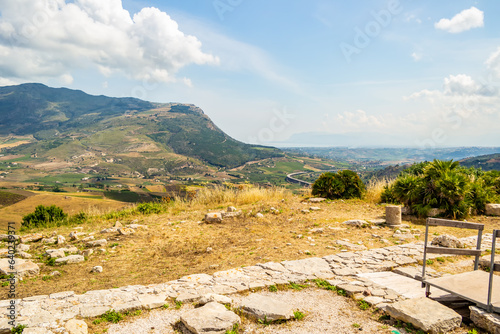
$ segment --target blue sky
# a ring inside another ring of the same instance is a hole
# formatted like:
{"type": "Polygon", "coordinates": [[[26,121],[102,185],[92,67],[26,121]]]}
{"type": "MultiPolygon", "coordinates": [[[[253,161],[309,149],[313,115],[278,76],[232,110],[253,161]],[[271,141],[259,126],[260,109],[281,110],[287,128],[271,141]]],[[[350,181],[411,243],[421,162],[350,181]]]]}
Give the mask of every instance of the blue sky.
{"type": "Polygon", "coordinates": [[[500,6],[497,1],[386,1],[286,0],[212,0],[208,1],[114,0],[2,0],[0,6],[0,85],[40,82],[57,87],[62,86],[110,96],[133,96],[152,101],[194,103],[203,109],[221,129],[238,140],[260,144],[328,146],[406,146],[429,147],[452,146],[498,146],[500,117],[500,22],[496,19],[500,6]]]}

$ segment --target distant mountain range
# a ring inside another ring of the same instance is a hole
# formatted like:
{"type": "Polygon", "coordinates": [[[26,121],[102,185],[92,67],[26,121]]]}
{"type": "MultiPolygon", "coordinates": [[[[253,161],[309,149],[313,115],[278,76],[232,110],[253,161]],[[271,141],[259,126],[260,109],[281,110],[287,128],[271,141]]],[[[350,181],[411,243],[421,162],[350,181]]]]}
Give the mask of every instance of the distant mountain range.
{"type": "Polygon", "coordinates": [[[237,167],[249,161],[284,155],[279,149],[242,143],[232,138],[219,129],[201,109],[191,104],[173,103],[154,103],[132,98],[117,98],[89,95],[81,91],[62,88],[51,88],[41,84],[32,83],[15,86],[0,87],[0,143],[16,141],[21,144],[4,146],[2,154],[30,155],[37,162],[57,160],[80,166],[100,166],[144,173],[151,168],[155,170],[168,170],[183,168],[196,168],[205,166],[220,167],[237,167]]]}
{"type": "Polygon", "coordinates": [[[419,148],[371,148],[361,147],[357,148],[345,147],[297,147],[295,148],[283,148],[287,151],[321,157],[337,161],[383,162],[393,164],[404,164],[425,161],[432,161],[433,159],[448,160],[459,160],[482,155],[500,153],[500,147],[452,147],[423,149],[419,148]]]}

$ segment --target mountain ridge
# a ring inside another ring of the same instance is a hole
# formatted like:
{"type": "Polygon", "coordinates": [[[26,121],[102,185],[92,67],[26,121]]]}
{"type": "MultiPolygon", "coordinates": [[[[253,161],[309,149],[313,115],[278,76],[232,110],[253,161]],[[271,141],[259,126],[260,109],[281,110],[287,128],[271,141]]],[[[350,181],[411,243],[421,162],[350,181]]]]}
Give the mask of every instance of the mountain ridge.
{"type": "Polygon", "coordinates": [[[11,136],[30,137],[29,142],[5,149],[6,153],[24,155],[47,160],[60,160],[75,164],[80,163],[84,165],[103,165],[117,162],[130,171],[137,170],[143,174],[150,168],[167,170],[173,166],[189,164],[201,168],[205,165],[212,167],[232,168],[254,160],[282,156],[282,152],[276,148],[242,143],[229,136],[214,124],[202,109],[192,104],[176,103],[156,103],[133,98],[115,98],[102,95],[90,95],[82,91],[65,88],[52,88],[36,82],[14,86],[0,87],[0,136],[7,137],[11,136]],[[149,168],[146,162],[151,162],[149,168]]]}

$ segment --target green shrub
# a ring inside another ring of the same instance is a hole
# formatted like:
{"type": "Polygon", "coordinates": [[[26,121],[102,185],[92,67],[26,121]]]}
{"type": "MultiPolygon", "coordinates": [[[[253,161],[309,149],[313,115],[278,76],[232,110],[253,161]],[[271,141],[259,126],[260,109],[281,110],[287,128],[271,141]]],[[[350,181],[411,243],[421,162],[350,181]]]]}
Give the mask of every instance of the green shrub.
{"type": "Polygon", "coordinates": [[[124,316],[124,315],[114,310],[108,310],[107,312],[101,315],[101,319],[108,322],[117,323],[122,320],[123,320],[124,316]]]}
{"type": "Polygon", "coordinates": [[[366,310],[370,308],[370,306],[367,302],[363,300],[359,300],[358,303],[358,307],[362,310],[366,310]]]}
{"type": "Polygon", "coordinates": [[[175,309],[180,309],[182,307],[183,303],[180,301],[175,300],[175,309]]]}
{"type": "Polygon", "coordinates": [[[303,319],[305,316],[306,315],[302,312],[298,310],[294,311],[294,316],[295,320],[299,321],[303,319]]]}
{"type": "Polygon", "coordinates": [[[18,325],[15,327],[11,328],[11,333],[15,334],[19,334],[23,333],[23,330],[28,326],[24,325],[18,325]]]}
{"type": "Polygon", "coordinates": [[[289,282],[291,290],[292,289],[297,290],[299,291],[303,289],[308,287],[307,285],[303,285],[297,284],[293,282],[289,282]]]}
{"type": "Polygon", "coordinates": [[[22,218],[22,226],[25,228],[41,227],[46,226],[58,224],[62,223],[63,221],[67,219],[67,214],[65,214],[61,208],[53,205],[47,207],[43,205],[40,205],[36,207],[34,212],[27,215],[22,218]]]}
{"type": "Polygon", "coordinates": [[[323,279],[314,279],[313,282],[318,286],[316,287],[328,290],[335,291],[337,290],[335,286],[331,285],[330,283],[323,279]]]}
{"type": "Polygon", "coordinates": [[[136,208],[139,213],[147,215],[152,214],[158,214],[165,210],[162,204],[154,202],[147,202],[145,203],[138,204],[136,208]]]}
{"type": "Polygon", "coordinates": [[[234,324],[231,330],[226,331],[226,333],[224,334],[238,334],[239,332],[239,324],[237,323],[235,324],[234,324]]]}
{"type": "Polygon", "coordinates": [[[349,170],[343,170],[336,173],[328,172],[321,175],[315,182],[312,187],[312,195],[324,197],[330,199],[342,199],[361,198],[364,193],[366,188],[357,173],[349,170]]]}
{"type": "Polygon", "coordinates": [[[390,187],[386,187],[382,195],[382,201],[388,203],[400,203],[411,208],[411,210],[419,216],[427,216],[429,211],[434,208],[442,209],[444,212],[443,216],[458,219],[464,218],[471,214],[479,214],[484,213],[486,204],[498,200],[500,192],[500,173],[484,172],[480,169],[460,167],[458,162],[435,160],[431,162],[419,163],[402,172],[396,180],[390,187]]]}
{"type": "Polygon", "coordinates": [[[82,211],[78,213],[69,217],[68,223],[71,225],[79,225],[85,223],[88,218],[88,214],[86,214],[86,213],[82,211]]]}

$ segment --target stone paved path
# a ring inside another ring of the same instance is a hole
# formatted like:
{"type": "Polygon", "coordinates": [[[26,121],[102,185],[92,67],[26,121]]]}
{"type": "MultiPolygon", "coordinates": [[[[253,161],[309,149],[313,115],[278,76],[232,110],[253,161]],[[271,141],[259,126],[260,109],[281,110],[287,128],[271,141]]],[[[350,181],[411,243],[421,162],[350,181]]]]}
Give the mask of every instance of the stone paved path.
{"type": "MultiPolygon", "coordinates": [[[[280,263],[269,262],[253,266],[217,272],[212,275],[204,274],[189,275],[163,284],[128,286],[114,289],[91,291],[78,295],[71,291],[62,292],[49,295],[27,297],[15,301],[18,312],[17,323],[26,325],[30,328],[43,328],[45,334],[58,333],[67,333],[65,326],[68,321],[77,317],[96,317],[112,309],[120,312],[158,308],[165,304],[166,299],[173,298],[184,303],[197,301],[203,296],[209,293],[228,295],[278,284],[301,283],[309,279],[319,278],[328,280],[331,284],[344,289],[348,295],[358,298],[363,295],[366,301],[372,304],[382,306],[399,300],[403,300],[408,297],[384,285],[378,284],[365,277],[356,276],[357,274],[389,271],[402,266],[416,264],[418,259],[422,259],[423,243],[399,245],[357,252],[343,252],[321,258],[314,257],[293,261],[284,261],[280,263]]],[[[11,300],[2,300],[0,304],[0,333],[8,333],[8,310],[11,300]]],[[[491,247],[491,234],[483,237],[483,248],[491,247]]],[[[475,237],[461,239],[471,245],[475,245],[475,237]]],[[[35,330],[31,333],[41,333],[43,331],[35,330]]]]}

